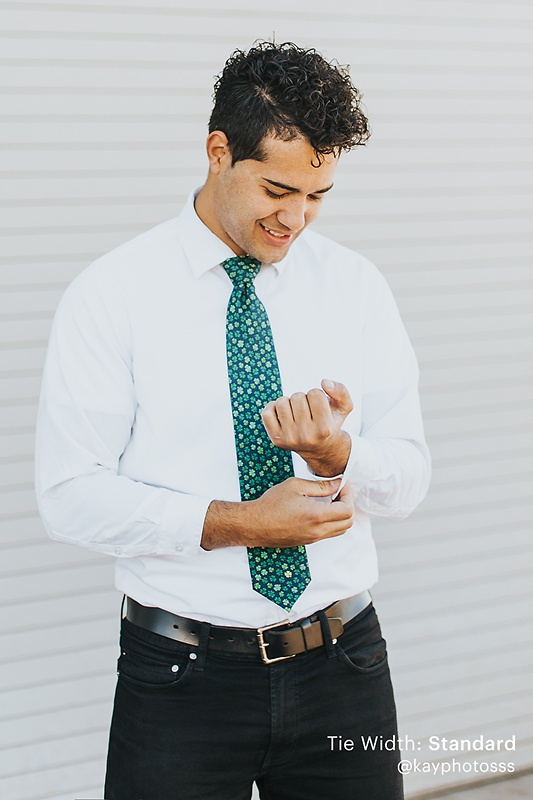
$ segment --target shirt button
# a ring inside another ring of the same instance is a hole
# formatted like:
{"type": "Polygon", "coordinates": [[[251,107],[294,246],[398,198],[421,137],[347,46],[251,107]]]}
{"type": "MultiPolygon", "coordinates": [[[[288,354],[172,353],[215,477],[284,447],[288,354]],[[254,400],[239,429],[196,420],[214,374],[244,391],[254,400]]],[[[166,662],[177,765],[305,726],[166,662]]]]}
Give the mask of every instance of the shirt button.
{"type": "Polygon", "coordinates": [[[178,672],[179,668],[179,665],[175,664],[173,666],[172,664],[171,671],[174,673],[178,672]]]}
{"type": "Polygon", "coordinates": [[[116,548],[114,550],[114,554],[118,556],[119,556],[121,552],[120,549],[116,548]]]}
{"type": "Polygon", "coordinates": [[[179,544],[178,544],[176,545],[175,546],[175,551],[178,552],[183,552],[183,545],[179,544]]]}
{"type": "Polygon", "coordinates": [[[197,658],[197,654],[195,653],[190,653],[189,658],[192,660],[196,660],[197,658]]]}

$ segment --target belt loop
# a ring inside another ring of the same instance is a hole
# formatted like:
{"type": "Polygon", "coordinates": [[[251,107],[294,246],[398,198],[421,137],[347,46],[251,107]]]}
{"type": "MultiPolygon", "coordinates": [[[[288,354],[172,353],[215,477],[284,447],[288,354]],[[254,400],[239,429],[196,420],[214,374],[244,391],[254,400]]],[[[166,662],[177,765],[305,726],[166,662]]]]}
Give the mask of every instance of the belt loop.
{"type": "Polygon", "coordinates": [[[328,659],[336,657],[337,655],[334,645],[332,641],[331,633],[328,619],[324,610],[317,611],[317,613],[321,626],[324,645],[328,659]]]}
{"type": "Polygon", "coordinates": [[[197,650],[193,651],[197,654],[196,664],[195,662],[194,670],[199,671],[203,671],[207,654],[211,624],[207,622],[203,622],[201,625],[197,650]]]}

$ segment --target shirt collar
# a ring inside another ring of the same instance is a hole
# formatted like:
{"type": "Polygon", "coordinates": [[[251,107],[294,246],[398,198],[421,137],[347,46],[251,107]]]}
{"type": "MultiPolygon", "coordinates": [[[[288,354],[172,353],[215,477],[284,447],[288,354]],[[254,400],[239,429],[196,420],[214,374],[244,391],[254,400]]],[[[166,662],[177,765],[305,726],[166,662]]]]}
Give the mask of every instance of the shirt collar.
{"type": "MultiPolygon", "coordinates": [[[[232,257],[236,254],[204,224],[195,211],[194,204],[195,199],[201,188],[200,186],[191,192],[178,219],[178,229],[179,237],[194,276],[199,278],[208,271],[221,264],[226,259],[232,257]]],[[[272,265],[263,265],[274,267],[278,274],[282,272],[287,261],[287,256],[282,260],[272,265]]]]}

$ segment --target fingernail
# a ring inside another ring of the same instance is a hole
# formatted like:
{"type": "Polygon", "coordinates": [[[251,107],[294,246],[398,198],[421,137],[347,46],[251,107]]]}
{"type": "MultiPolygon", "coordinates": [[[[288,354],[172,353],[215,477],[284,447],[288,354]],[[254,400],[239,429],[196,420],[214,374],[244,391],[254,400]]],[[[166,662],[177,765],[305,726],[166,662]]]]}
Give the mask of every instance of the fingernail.
{"type": "Polygon", "coordinates": [[[326,388],[332,390],[335,388],[335,382],[329,379],[324,379],[323,383],[326,388]]]}

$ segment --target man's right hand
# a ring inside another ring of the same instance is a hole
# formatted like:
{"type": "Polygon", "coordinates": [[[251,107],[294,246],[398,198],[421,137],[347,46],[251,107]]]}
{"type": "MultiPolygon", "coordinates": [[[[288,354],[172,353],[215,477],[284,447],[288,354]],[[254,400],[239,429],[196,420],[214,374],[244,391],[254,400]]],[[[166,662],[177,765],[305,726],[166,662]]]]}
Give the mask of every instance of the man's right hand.
{"type": "Polygon", "coordinates": [[[348,485],[344,486],[334,502],[319,502],[314,498],[328,498],[337,492],[341,479],[315,481],[292,477],[272,487],[256,500],[241,502],[212,501],[205,518],[201,547],[206,550],[239,545],[249,547],[280,547],[284,548],[305,545],[344,534],[353,524],[354,502],[352,491],[348,485]]]}

